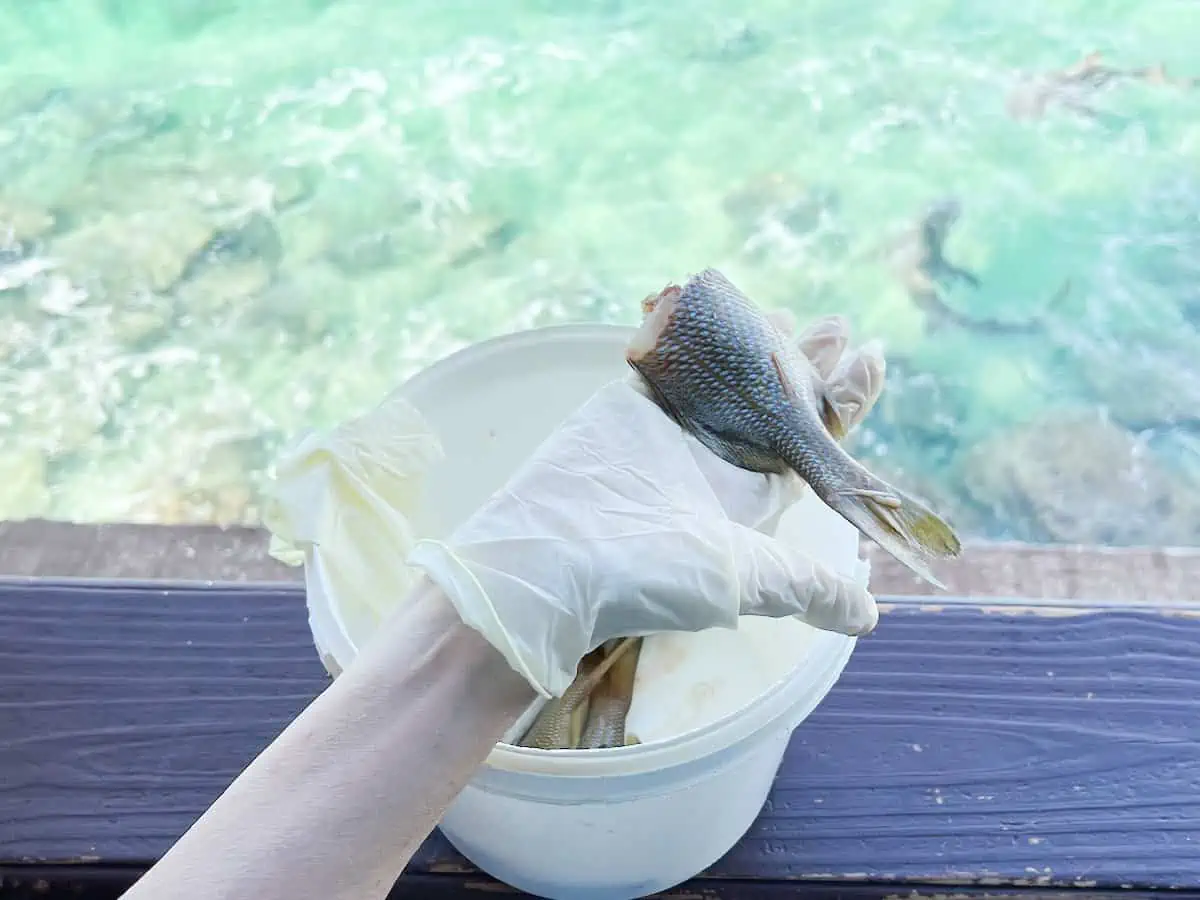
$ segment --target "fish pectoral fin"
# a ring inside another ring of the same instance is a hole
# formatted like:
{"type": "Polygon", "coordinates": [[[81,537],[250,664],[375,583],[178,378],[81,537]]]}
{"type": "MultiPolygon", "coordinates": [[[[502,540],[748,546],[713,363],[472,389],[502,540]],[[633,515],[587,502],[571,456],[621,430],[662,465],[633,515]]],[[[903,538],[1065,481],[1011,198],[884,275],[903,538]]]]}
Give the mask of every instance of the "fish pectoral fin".
{"type": "Polygon", "coordinates": [[[640,374],[641,380],[649,389],[653,402],[684,431],[691,435],[712,453],[725,462],[742,469],[764,474],[779,474],[787,471],[787,465],[770,448],[752,445],[734,434],[728,435],[713,430],[679,411],[651,379],[644,376],[636,362],[628,362],[640,374]]]}
{"type": "Polygon", "coordinates": [[[697,440],[713,453],[726,462],[746,470],[762,474],[782,474],[788,470],[787,466],[772,448],[750,444],[735,435],[728,435],[704,429],[697,429],[692,432],[697,440]]]}
{"type": "Polygon", "coordinates": [[[724,462],[742,469],[762,474],[780,474],[787,471],[788,467],[772,448],[748,443],[743,436],[715,431],[689,419],[681,418],[676,420],[679,425],[709,451],[724,462]]]}

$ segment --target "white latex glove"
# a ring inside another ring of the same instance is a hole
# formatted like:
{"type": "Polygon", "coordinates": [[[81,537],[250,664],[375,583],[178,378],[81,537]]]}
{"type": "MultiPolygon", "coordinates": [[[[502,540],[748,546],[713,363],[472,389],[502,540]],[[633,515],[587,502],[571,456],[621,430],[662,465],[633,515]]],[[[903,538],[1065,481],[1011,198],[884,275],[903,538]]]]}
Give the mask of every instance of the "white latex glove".
{"type": "MultiPolygon", "coordinates": [[[[877,624],[877,609],[863,582],[843,578],[767,534],[805,486],[797,476],[761,476],[723,462],[668,418],[649,398],[633,375],[603,387],[561,425],[499,491],[445,541],[420,540],[407,560],[440,586],[467,624],[481,632],[543,697],[560,696],[573,679],[582,656],[610,638],[736,626],[739,615],[796,616],[819,628],[850,634],[865,634],[877,624]]],[[[836,409],[848,428],[859,422],[882,388],[883,360],[876,347],[865,347],[837,367],[849,333],[845,321],[835,316],[809,327],[797,340],[827,381],[836,409]]]]}

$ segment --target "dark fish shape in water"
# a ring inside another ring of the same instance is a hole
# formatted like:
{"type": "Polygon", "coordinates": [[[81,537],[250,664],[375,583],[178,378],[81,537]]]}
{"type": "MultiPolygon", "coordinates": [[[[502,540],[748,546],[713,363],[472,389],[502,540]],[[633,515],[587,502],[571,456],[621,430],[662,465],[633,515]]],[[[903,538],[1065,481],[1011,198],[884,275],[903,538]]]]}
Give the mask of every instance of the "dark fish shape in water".
{"type": "Polygon", "coordinates": [[[1075,63],[1062,69],[1046,72],[1024,80],[1011,91],[1005,101],[1006,111],[1011,118],[1019,120],[1041,119],[1051,105],[1057,105],[1097,123],[1116,126],[1126,124],[1124,119],[1101,113],[1088,102],[1100,91],[1121,82],[1141,81],[1152,85],[1188,88],[1196,87],[1200,79],[1169,76],[1163,63],[1131,69],[1121,69],[1106,65],[1101,52],[1091,52],[1075,63]]]}
{"type": "MultiPolygon", "coordinates": [[[[1045,330],[1047,325],[1045,313],[1013,321],[965,314],[951,307],[943,297],[943,290],[957,280],[978,290],[982,282],[973,272],[953,264],[945,255],[945,243],[962,213],[961,203],[952,196],[934,202],[918,222],[904,233],[888,250],[889,262],[895,276],[903,286],[910,299],[925,315],[925,331],[932,333],[949,324],[970,332],[989,335],[1012,335],[1035,334],[1045,330]]],[[[1071,291],[1070,279],[1066,279],[1046,304],[1046,313],[1052,313],[1071,291]]]]}
{"type": "Polygon", "coordinates": [[[928,508],[870,473],[841,447],[823,424],[831,402],[818,372],[754,304],[720,272],[710,267],[680,287],[672,284],[643,304],[646,318],[627,349],[627,361],[641,375],[661,409],[723,460],[741,468],[761,473],[796,472],[828,506],[929,583],[943,588],[927,566],[928,559],[958,556],[962,545],[950,526],[928,508]]]}

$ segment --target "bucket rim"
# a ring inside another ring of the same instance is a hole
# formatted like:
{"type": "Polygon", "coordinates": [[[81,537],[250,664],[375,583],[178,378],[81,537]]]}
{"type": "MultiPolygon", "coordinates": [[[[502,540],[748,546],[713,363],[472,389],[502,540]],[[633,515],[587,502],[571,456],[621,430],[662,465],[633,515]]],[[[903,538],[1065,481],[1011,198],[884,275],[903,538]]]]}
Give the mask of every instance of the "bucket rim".
{"type": "Polygon", "coordinates": [[[579,322],[533,327],[491,337],[454,350],[405,379],[397,389],[397,393],[405,396],[420,392],[431,382],[436,383],[466,365],[473,365],[489,356],[526,346],[573,341],[593,343],[600,339],[628,338],[637,332],[633,326],[620,324],[579,322]]]}

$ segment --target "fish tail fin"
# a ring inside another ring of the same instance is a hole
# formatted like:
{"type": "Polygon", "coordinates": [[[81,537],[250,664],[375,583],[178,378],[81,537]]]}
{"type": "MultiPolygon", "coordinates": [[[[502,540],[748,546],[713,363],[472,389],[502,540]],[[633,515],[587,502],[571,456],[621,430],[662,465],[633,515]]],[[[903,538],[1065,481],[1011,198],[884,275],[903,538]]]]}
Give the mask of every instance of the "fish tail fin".
{"type": "Polygon", "coordinates": [[[867,474],[866,485],[846,487],[836,491],[825,502],[836,511],[908,568],[935,587],[944,589],[944,585],[934,576],[927,563],[929,557],[945,558],[959,556],[961,544],[952,527],[921,502],[867,474]]]}

